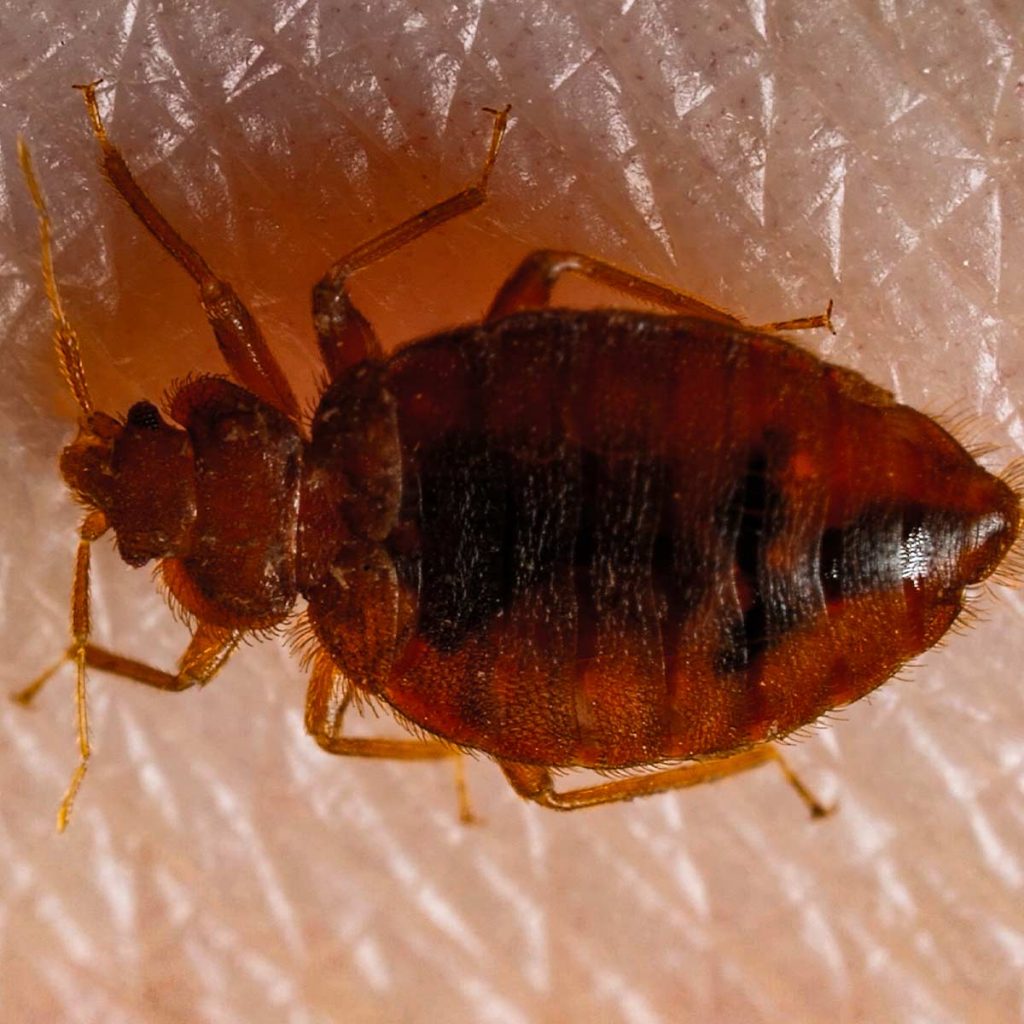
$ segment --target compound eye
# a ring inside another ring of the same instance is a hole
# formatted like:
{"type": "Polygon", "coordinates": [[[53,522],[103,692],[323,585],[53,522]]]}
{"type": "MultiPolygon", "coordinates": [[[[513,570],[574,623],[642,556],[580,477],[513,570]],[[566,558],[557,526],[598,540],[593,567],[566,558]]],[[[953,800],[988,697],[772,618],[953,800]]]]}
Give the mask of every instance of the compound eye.
{"type": "Polygon", "coordinates": [[[132,405],[127,414],[127,425],[143,429],[154,430],[162,426],[163,422],[157,407],[148,401],[142,401],[132,405]]]}

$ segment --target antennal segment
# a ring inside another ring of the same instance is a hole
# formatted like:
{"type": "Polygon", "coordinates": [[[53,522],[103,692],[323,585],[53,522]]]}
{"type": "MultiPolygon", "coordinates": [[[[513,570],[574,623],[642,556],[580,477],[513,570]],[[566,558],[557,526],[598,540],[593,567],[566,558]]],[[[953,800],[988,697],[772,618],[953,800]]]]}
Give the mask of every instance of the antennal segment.
{"type": "Polygon", "coordinates": [[[24,139],[19,136],[17,143],[19,163],[38,216],[42,269],[44,285],[54,321],[54,341],[62,374],[72,393],[84,417],[92,416],[93,406],[81,358],[80,347],[76,333],[64,313],[53,267],[50,220],[44,197],[34,170],[30,154],[24,139]]]}

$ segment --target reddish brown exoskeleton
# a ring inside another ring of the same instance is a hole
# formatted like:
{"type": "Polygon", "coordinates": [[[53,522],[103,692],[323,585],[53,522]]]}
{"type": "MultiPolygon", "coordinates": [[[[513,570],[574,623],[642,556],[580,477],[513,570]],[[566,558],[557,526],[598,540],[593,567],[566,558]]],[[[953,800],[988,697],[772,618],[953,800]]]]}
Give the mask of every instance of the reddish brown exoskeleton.
{"type": "MultiPolygon", "coordinates": [[[[483,321],[427,338],[387,356],[346,291],[348,276],[483,201],[509,111],[496,111],[489,149],[477,183],[362,245],[333,265],[313,291],[314,323],[329,381],[309,424],[255,322],[232,290],[169,225],[134,180],[105,133],[92,85],[82,88],[107,175],[146,227],[196,281],[202,304],[234,380],[200,376],[177,387],[162,411],[142,401],[120,419],[95,410],[51,268],[47,212],[24,150],[21,158],[40,217],[44,268],[62,369],[81,411],[78,437],[62,453],[61,473],[86,510],[73,587],[71,660],[76,664],[81,760],[59,812],[63,828],[89,759],[84,675],[90,666],[168,691],[208,683],[245,635],[279,626],[307,604],[295,626],[312,662],[305,723],[319,744],[331,753],[414,760],[478,751],[496,759],[518,794],[552,808],[573,809],[711,781],[774,759],[816,814],[823,810],[788,770],[772,742],[869,692],[944,635],[964,608],[966,588],[991,576],[1015,543],[1021,508],[1012,486],[984,471],[944,429],[853,372],[824,362],[776,335],[778,331],[828,326],[828,314],[751,328],[712,305],[577,253],[542,251],[528,257],[503,285],[483,321]],[[89,631],[89,548],[107,531],[130,566],[156,561],[170,596],[194,624],[193,638],[173,674],[97,648],[89,631]],[[672,312],[551,309],[551,289],[566,272],[584,274],[672,312]],[[421,738],[373,739],[344,736],[343,715],[355,697],[378,702],[421,738]],[[551,768],[659,769],[565,792],[555,791],[551,768]]],[[[56,665],[20,695],[33,696],[56,665]]]]}

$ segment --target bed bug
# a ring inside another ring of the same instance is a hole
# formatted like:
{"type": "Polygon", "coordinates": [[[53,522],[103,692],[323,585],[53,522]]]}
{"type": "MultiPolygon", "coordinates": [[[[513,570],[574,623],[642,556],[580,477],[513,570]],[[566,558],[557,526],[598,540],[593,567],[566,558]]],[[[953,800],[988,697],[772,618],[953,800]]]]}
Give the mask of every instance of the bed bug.
{"type": "Polygon", "coordinates": [[[312,291],[313,321],[328,381],[308,422],[254,319],[232,289],[168,223],[134,179],[101,120],[94,84],[80,87],[107,176],[141,221],[193,280],[231,377],[193,376],[172,391],[163,410],[144,400],[118,418],[96,410],[54,277],[47,211],[24,146],[20,157],[39,217],[45,279],[61,368],[81,412],[78,434],[61,455],[61,475],[85,509],[74,574],[70,650],[18,697],[27,702],[65,660],[75,663],[80,761],[58,813],[64,828],[90,756],[85,683],[90,667],[171,692],[209,683],[243,638],[292,622],[311,666],[305,725],[330,753],[413,760],[480,752],[497,762],[518,794],[553,809],[575,809],[698,784],[775,761],[816,814],[824,810],[784,765],[775,743],[835,708],[857,701],[939,640],[963,612],[968,588],[992,576],[1014,546],[1021,511],[1012,473],[990,476],[942,427],[852,371],[827,363],[780,336],[780,332],[830,326],[829,313],[754,327],[698,299],[576,252],[536,251],[509,276],[481,321],[427,337],[388,355],[347,291],[350,275],[483,202],[509,113],[496,109],[486,158],[476,183],[361,245],[333,265],[312,291]],[[193,623],[192,639],[172,674],[95,646],[89,627],[89,547],[106,533],[131,567],[155,562],[171,599],[193,623]],[[565,273],[585,275],[666,311],[560,309],[551,304],[553,287],[565,273]],[[350,738],[342,726],[352,702],[374,701],[419,735],[400,739],[350,738]],[[624,774],[584,788],[557,790],[553,773],[568,767],[624,774]]]}

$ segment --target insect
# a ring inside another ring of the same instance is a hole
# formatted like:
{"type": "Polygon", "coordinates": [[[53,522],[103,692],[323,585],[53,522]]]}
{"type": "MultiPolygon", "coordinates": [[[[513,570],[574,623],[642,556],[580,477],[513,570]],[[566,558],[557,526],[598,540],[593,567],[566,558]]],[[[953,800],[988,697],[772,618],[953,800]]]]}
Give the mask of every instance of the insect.
{"type": "Polygon", "coordinates": [[[64,313],[52,265],[48,213],[24,146],[21,161],[39,217],[44,273],[61,369],[80,410],[78,435],[61,454],[61,474],[85,510],[75,562],[69,651],[18,696],[27,703],[65,660],[75,664],[80,761],[59,810],[58,827],[65,826],[90,758],[85,673],[93,668],[171,692],[210,682],[244,637],[289,624],[311,668],[305,724],[321,748],[336,754],[423,761],[477,751],[497,761],[517,793],[548,807],[570,810],[708,782],[774,760],[816,814],[825,810],[787,768],[774,743],[835,708],[860,699],[941,638],[964,610],[968,586],[1018,574],[1019,469],[991,476],[939,425],[853,372],[825,362],[781,337],[778,332],[830,326],[828,313],[751,328],[715,306],[577,252],[538,251],[507,278],[482,321],[417,341],[388,356],[347,291],[350,275],[483,202],[509,113],[495,109],[489,147],[477,182],[356,248],[333,265],[313,290],[314,325],[328,381],[308,422],[257,325],[239,298],[159,213],[107,135],[93,84],[80,87],[107,175],[135,214],[192,279],[231,376],[196,376],[174,387],[162,409],[144,400],[117,418],[94,408],[73,327],[64,313]],[[174,673],[159,670],[94,645],[89,626],[89,548],[108,533],[129,566],[156,563],[167,594],[192,624],[192,638],[174,673]],[[552,289],[564,273],[585,275],[668,312],[553,308],[552,289]],[[418,735],[399,739],[349,737],[342,726],[349,707],[375,701],[418,735]],[[554,772],[576,767],[620,774],[594,785],[559,790],[554,772]]]}

